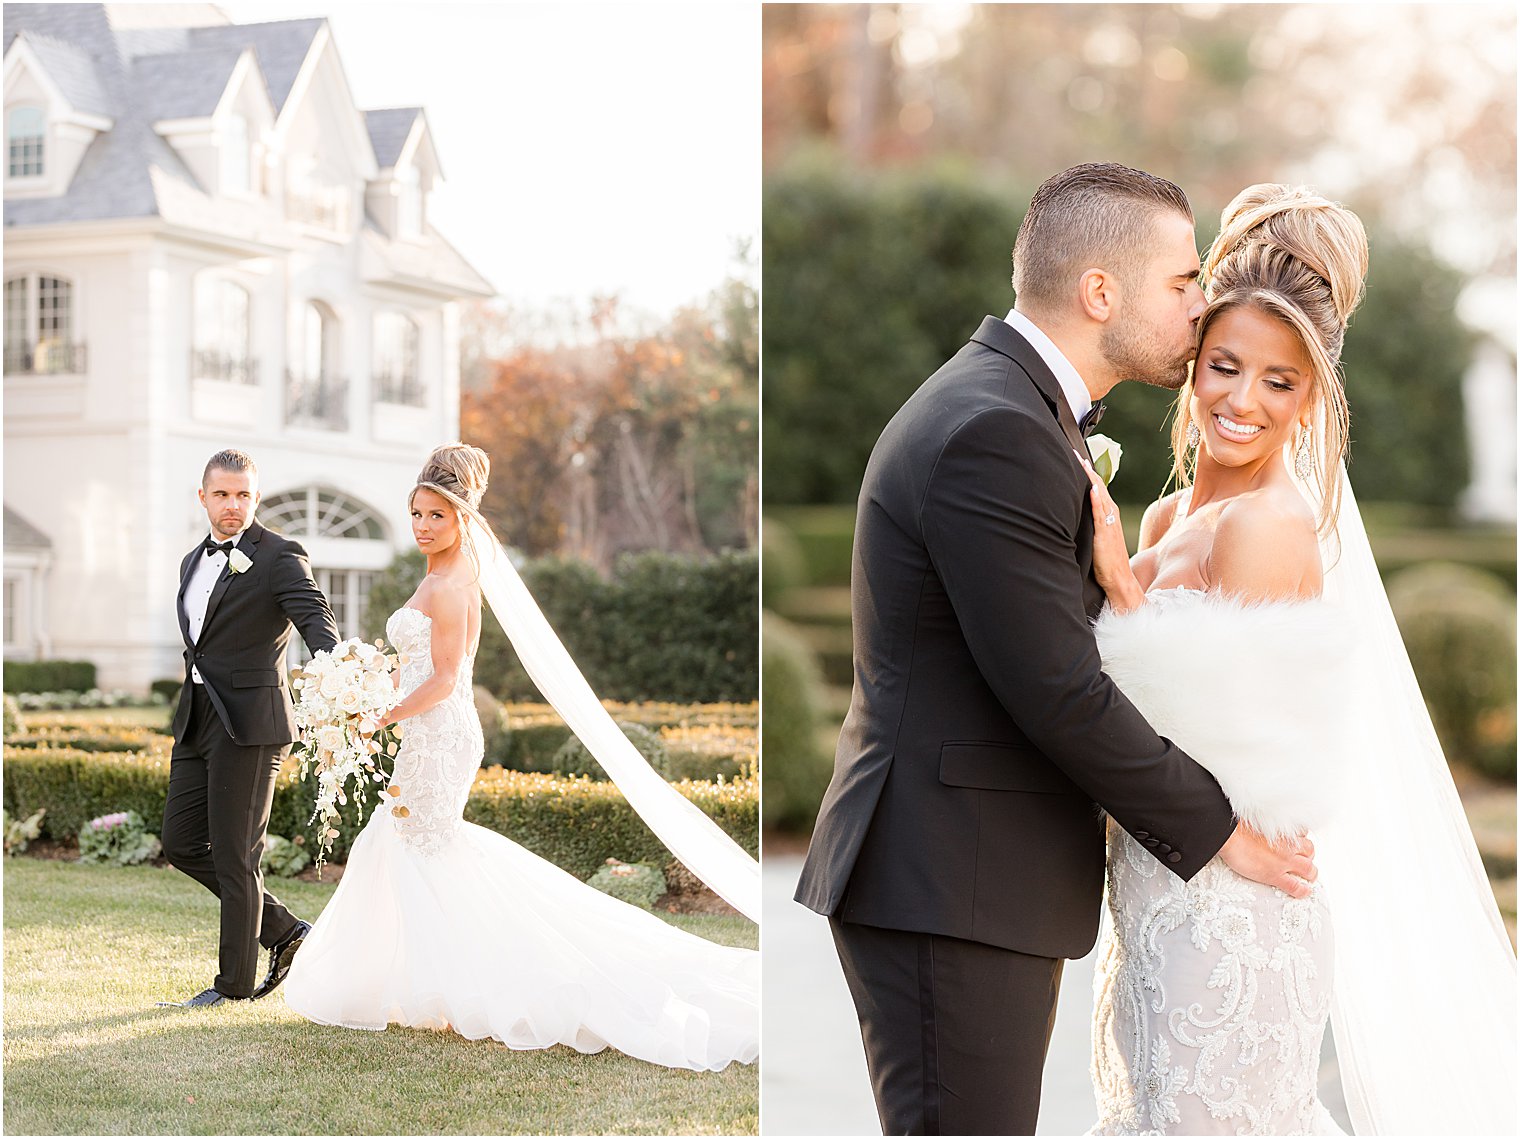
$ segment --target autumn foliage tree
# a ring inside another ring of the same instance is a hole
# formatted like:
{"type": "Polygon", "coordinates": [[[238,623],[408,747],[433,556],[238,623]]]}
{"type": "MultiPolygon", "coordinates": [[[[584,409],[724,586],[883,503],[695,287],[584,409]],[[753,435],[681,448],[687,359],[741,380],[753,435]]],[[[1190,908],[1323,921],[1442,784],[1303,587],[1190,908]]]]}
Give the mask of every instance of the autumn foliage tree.
{"type": "Polygon", "coordinates": [[[624,332],[615,300],[597,301],[589,320],[592,336],[581,343],[512,347],[482,370],[487,379],[461,395],[462,438],[486,449],[492,458],[494,479],[482,509],[511,545],[529,554],[558,553],[580,558],[606,570],[621,552],[651,549],[695,555],[754,546],[757,515],[758,304],[753,286],[733,278],[700,305],[681,310],[655,331],[624,332]]]}

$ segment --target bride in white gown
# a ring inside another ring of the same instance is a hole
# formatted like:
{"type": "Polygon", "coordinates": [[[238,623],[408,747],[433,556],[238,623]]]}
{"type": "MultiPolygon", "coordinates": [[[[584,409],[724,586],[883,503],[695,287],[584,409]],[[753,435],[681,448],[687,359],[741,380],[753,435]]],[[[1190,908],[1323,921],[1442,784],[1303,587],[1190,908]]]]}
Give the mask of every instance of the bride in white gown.
{"type": "MultiPolygon", "coordinates": [[[[610,1046],[631,1056],[670,1067],[707,1070],[754,1061],[758,1051],[758,952],[716,945],[591,888],[502,835],[461,819],[482,755],[482,732],[473,704],[471,672],[481,628],[480,586],[501,585],[502,561],[474,511],[485,488],[489,464],[483,451],[457,444],[439,448],[430,458],[410,499],[414,537],[428,559],[428,573],[410,600],[387,620],[387,638],[406,657],[397,681],[404,697],[387,722],[404,722],[405,733],[391,782],[400,795],[385,795],[352,845],[344,875],[292,964],[285,986],[287,1005],[311,1021],[381,1031],[391,1024],[451,1030],[472,1039],[489,1037],[518,1050],[563,1044],[590,1053],[610,1046]]],[[[531,671],[544,654],[523,643],[521,627],[507,626],[531,671]]],[[[700,831],[706,820],[694,821],[676,806],[677,826],[700,831]]],[[[722,834],[674,844],[723,846],[722,834]]],[[[560,649],[548,665],[575,672],[560,649]]],[[[582,734],[599,758],[596,730],[582,734]]],[[[508,624],[501,599],[492,597],[494,611],[508,624]]],[[[694,858],[699,877],[711,868],[694,858]]]]}
{"type": "Polygon", "coordinates": [[[1357,1134],[1514,1134],[1515,959],[1378,578],[1343,464],[1349,415],[1337,367],[1345,325],[1361,296],[1368,251],[1361,224],[1350,211],[1300,189],[1250,186],[1224,212],[1220,235],[1204,261],[1209,293],[1193,375],[1180,394],[1173,441],[1181,490],[1153,504],[1141,524],[1141,551],[1130,562],[1112,498],[1094,475],[1095,569],[1111,601],[1095,630],[1107,672],[1154,726],[1214,773],[1241,819],[1272,839],[1313,835],[1321,877],[1304,900],[1238,877],[1217,858],[1186,884],[1165,869],[1149,836],[1109,826],[1108,918],[1096,965],[1092,1068],[1100,1134],[1341,1134],[1316,1094],[1326,1020],[1333,1019],[1344,1090],[1357,1134]]]}

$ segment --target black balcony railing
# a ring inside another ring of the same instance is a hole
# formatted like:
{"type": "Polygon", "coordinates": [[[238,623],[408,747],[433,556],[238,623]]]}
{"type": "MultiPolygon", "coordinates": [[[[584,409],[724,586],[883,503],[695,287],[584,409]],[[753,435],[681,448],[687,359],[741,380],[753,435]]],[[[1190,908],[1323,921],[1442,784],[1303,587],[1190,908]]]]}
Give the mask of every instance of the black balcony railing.
{"type": "Polygon", "coordinates": [[[86,345],[82,343],[70,343],[59,341],[46,341],[38,343],[7,343],[4,348],[3,370],[5,375],[40,375],[83,374],[86,369],[86,345]]]}
{"type": "Polygon", "coordinates": [[[426,391],[416,373],[400,375],[381,373],[374,376],[374,389],[377,402],[414,407],[424,407],[426,403],[426,391]]]}
{"type": "Polygon", "coordinates": [[[258,383],[258,363],[254,358],[232,356],[224,352],[215,350],[193,349],[191,355],[192,378],[213,380],[228,383],[251,385],[258,383]]]}
{"type": "Polygon", "coordinates": [[[311,427],[335,431],[346,431],[348,427],[347,379],[327,375],[308,377],[287,372],[285,422],[289,426],[311,427]]]}

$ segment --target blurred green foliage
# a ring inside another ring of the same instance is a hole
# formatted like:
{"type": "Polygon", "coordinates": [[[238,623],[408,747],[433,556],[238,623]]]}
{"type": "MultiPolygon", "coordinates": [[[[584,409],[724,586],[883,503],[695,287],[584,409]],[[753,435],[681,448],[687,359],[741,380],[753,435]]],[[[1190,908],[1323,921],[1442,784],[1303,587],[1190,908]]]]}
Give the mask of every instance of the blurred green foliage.
{"type": "MultiPolygon", "coordinates": [[[[764,471],[767,505],[853,502],[871,447],[888,420],[917,386],[964,344],[984,314],[1003,315],[1011,305],[1011,247],[1032,188],[996,188],[947,166],[905,172],[848,172],[813,151],[767,179],[764,201],[764,471]]],[[[1454,313],[1463,278],[1425,251],[1379,230],[1368,218],[1373,252],[1366,299],[1349,328],[1342,358],[1353,416],[1351,474],[1362,498],[1450,507],[1468,480],[1468,457],[1460,387],[1472,340],[1454,313]]],[[[1167,428],[1172,395],[1136,384],[1123,384],[1108,396],[1103,431],[1123,444],[1126,454],[1115,493],[1129,502],[1148,501],[1161,492],[1171,468],[1167,428]]],[[[1218,211],[1197,204],[1200,249],[1217,230],[1218,211]]]]}
{"type": "MultiPolygon", "coordinates": [[[[596,694],[604,700],[752,701],[758,689],[758,556],[753,550],[698,557],[650,551],[619,557],[610,580],[605,580],[590,566],[574,559],[547,557],[529,561],[519,569],[529,590],[596,694]]],[[[494,616],[484,616],[474,680],[505,700],[536,699],[538,694],[494,616]]],[[[411,551],[396,558],[374,581],[366,610],[366,638],[382,636],[387,617],[408,599],[425,573],[421,552],[411,551]]]]}

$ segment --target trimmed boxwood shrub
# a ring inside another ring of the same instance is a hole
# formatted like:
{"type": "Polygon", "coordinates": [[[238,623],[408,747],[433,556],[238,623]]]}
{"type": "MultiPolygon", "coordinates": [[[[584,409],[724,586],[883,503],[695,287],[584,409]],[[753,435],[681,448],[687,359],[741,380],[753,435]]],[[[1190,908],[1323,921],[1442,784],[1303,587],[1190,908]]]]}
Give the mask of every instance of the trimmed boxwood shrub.
{"type": "Polygon", "coordinates": [[[24,735],[5,738],[7,748],[61,748],[92,752],[140,752],[147,751],[167,753],[172,747],[172,737],[146,728],[114,727],[104,727],[93,730],[81,730],[66,728],[43,728],[24,735]]]}
{"type": "MultiPolygon", "coordinates": [[[[565,780],[548,775],[491,768],[479,774],[466,807],[465,818],[503,834],[581,878],[588,877],[611,856],[627,862],[670,863],[672,855],[626,803],[614,784],[583,779],[565,780]]],[[[688,781],[672,784],[751,854],[759,854],[758,783],[753,778],[721,783],[688,781]]]]}
{"type": "MultiPolygon", "coordinates": [[[[466,807],[465,818],[499,832],[584,879],[611,856],[629,862],[669,863],[673,857],[631,809],[613,784],[496,769],[487,769],[478,776],[466,807]]],[[[76,749],[6,749],[4,760],[4,807],[12,818],[24,818],[44,806],[43,833],[53,839],[71,840],[87,820],[110,811],[135,811],[153,827],[162,818],[168,782],[168,753],[83,752],[76,749]]],[[[755,854],[759,843],[758,782],[752,778],[721,783],[683,782],[672,785],[706,812],[743,847],[755,854]]],[[[307,849],[314,849],[315,830],[306,826],[312,810],[312,790],[295,777],[295,763],[289,760],[277,777],[269,833],[304,837],[307,849]]],[[[344,860],[358,829],[351,806],[337,825],[331,860],[344,860]]]]}
{"type": "MultiPolygon", "coordinates": [[[[605,771],[577,735],[572,736],[563,743],[552,758],[551,773],[568,777],[583,776],[598,780],[607,778],[605,771]]],[[[616,725],[650,766],[664,778],[669,778],[668,767],[669,753],[658,734],[641,725],[620,720],[616,725]]]]}
{"type": "Polygon", "coordinates": [[[1431,563],[1399,572],[1388,582],[1388,597],[1448,762],[1465,763],[1494,778],[1514,781],[1516,774],[1516,620],[1514,595],[1493,575],[1455,564],[1431,563]]]}
{"type": "Polygon", "coordinates": [[[48,661],[4,661],[3,666],[3,687],[6,692],[55,692],[66,691],[83,692],[96,688],[96,665],[87,661],[52,660],[48,661]]]}
{"type": "Polygon", "coordinates": [[[765,824],[770,829],[809,832],[832,774],[832,761],[818,744],[822,680],[815,656],[791,624],[769,612],[764,618],[762,755],[765,775],[765,824]]]}

